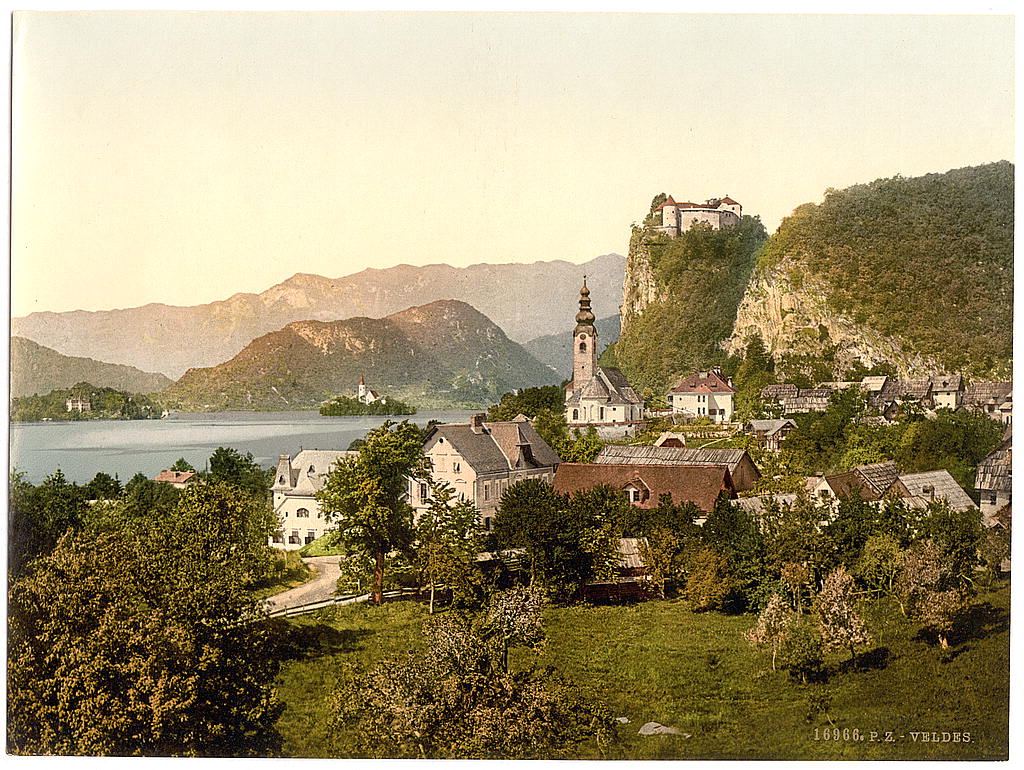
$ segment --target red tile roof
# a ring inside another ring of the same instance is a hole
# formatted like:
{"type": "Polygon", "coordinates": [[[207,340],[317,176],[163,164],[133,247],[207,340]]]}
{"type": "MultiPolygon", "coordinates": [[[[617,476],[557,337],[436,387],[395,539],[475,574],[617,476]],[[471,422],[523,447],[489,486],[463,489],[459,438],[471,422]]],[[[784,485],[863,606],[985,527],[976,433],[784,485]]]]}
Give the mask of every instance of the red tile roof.
{"type": "Polygon", "coordinates": [[[670,494],[677,505],[690,501],[703,511],[711,512],[718,498],[724,491],[729,498],[735,497],[733,482],[726,466],[671,466],[655,465],[562,463],[556,470],[553,484],[556,491],[563,494],[571,494],[601,486],[609,486],[620,490],[632,485],[645,492],[645,497],[637,505],[642,508],[657,508],[661,494],[670,494]]]}
{"type": "Polygon", "coordinates": [[[704,392],[719,393],[729,393],[736,392],[734,388],[730,386],[724,378],[712,371],[696,373],[676,383],[671,389],[672,393],[704,392]]]}
{"type": "Polygon", "coordinates": [[[196,476],[195,472],[188,472],[164,470],[153,480],[157,482],[176,483],[184,483],[192,479],[196,476]]]}
{"type": "Polygon", "coordinates": [[[736,201],[734,200],[727,196],[721,199],[720,203],[732,205],[741,205],[736,201]]]}

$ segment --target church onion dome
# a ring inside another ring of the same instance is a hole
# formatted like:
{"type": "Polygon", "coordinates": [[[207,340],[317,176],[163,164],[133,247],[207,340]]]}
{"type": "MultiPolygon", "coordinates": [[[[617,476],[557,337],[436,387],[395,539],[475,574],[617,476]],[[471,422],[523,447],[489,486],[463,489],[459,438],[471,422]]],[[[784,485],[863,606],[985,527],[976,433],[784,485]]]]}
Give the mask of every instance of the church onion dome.
{"type": "Polygon", "coordinates": [[[587,286],[585,278],[580,293],[580,299],[579,301],[580,309],[575,318],[578,324],[577,331],[579,330],[579,326],[592,326],[595,320],[595,316],[591,310],[590,292],[587,286]]]}

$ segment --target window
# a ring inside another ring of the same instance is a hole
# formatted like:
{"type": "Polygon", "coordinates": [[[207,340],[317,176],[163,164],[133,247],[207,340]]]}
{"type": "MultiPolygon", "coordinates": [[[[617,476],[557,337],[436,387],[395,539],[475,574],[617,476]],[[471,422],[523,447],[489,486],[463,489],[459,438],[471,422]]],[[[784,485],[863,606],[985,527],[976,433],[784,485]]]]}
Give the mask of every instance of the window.
{"type": "Polygon", "coordinates": [[[296,512],[296,517],[303,518],[309,517],[309,513],[308,509],[304,508],[299,508],[296,512]]]}
{"type": "Polygon", "coordinates": [[[290,535],[288,539],[289,544],[297,545],[301,544],[300,541],[298,530],[292,530],[290,535]]]}
{"type": "Polygon", "coordinates": [[[485,482],[483,486],[483,497],[484,501],[488,501],[490,498],[490,482],[485,482]]]}
{"type": "Polygon", "coordinates": [[[586,352],[586,343],[582,342],[579,345],[579,352],[583,353],[586,352]]]}
{"type": "Polygon", "coordinates": [[[579,418],[579,414],[578,409],[573,409],[572,415],[572,419],[576,422],[579,418]]]}
{"type": "Polygon", "coordinates": [[[491,531],[492,525],[493,517],[484,517],[484,525],[485,531],[491,531]]]}
{"type": "Polygon", "coordinates": [[[309,544],[316,540],[316,534],[315,530],[308,530],[305,539],[305,544],[309,544]]]}
{"type": "Polygon", "coordinates": [[[272,538],[273,543],[284,543],[284,534],[282,530],[278,530],[273,533],[272,538]]]}
{"type": "Polygon", "coordinates": [[[459,462],[453,462],[453,472],[456,473],[460,473],[461,471],[461,463],[459,462]]]}
{"type": "Polygon", "coordinates": [[[428,491],[428,485],[424,482],[420,482],[418,486],[419,486],[419,496],[420,500],[427,500],[429,492],[428,491]]]}
{"type": "Polygon", "coordinates": [[[600,419],[604,421],[605,415],[605,411],[604,407],[600,407],[600,419]]]}
{"type": "Polygon", "coordinates": [[[281,475],[278,480],[278,483],[283,484],[285,483],[285,479],[283,475],[281,475]]]}
{"type": "Polygon", "coordinates": [[[308,474],[312,475],[313,474],[315,473],[315,467],[311,464],[308,469],[308,474]]]}

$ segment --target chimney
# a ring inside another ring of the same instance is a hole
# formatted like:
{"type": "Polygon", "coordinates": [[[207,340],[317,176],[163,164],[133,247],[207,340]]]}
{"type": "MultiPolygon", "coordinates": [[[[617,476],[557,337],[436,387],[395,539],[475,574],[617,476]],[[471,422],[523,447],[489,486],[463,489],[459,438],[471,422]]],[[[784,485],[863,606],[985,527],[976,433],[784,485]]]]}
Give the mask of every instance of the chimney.
{"type": "Polygon", "coordinates": [[[484,424],[485,414],[477,414],[470,417],[470,426],[473,433],[480,434],[485,432],[484,424]]]}
{"type": "Polygon", "coordinates": [[[935,500],[935,489],[934,485],[929,484],[922,487],[922,492],[928,495],[931,500],[935,500]]]}

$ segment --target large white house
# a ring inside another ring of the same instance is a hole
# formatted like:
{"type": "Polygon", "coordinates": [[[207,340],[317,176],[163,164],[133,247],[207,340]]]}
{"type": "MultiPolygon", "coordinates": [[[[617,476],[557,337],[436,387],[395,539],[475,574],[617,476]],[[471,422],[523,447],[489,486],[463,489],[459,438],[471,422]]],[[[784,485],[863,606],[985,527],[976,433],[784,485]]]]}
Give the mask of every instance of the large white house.
{"type": "MultiPolygon", "coordinates": [[[[535,478],[551,483],[560,460],[558,456],[536,432],[527,418],[521,415],[512,421],[500,422],[486,422],[483,415],[474,415],[468,423],[445,424],[434,426],[427,434],[424,445],[424,453],[431,463],[433,481],[449,483],[460,499],[470,502],[479,510],[482,524],[489,530],[502,494],[509,486],[524,479],[535,478]]],[[[428,484],[420,480],[410,479],[409,500],[417,514],[429,505],[430,491],[428,484]]]]}
{"type": "Polygon", "coordinates": [[[714,423],[727,423],[732,421],[734,408],[733,397],[736,391],[732,386],[731,381],[723,376],[720,368],[716,366],[707,371],[701,371],[679,381],[671,388],[666,397],[669,406],[674,414],[684,414],[696,417],[709,417],[714,423]]]}
{"type": "Polygon", "coordinates": [[[333,465],[341,458],[356,456],[357,452],[337,450],[314,450],[301,450],[293,459],[288,455],[280,455],[272,488],[272,504],[279,521],[279,529],[271,538],[270,545],[279,549],[294,550],[312,542],[327,532],[330,526],[321,514],[319,505],[315,498],[316,493],[321,490],[333,465]]]}
{"type": "Polygon", "coordinates": [[[572,380],[566,387],[565,416],[570,429],[594,426],[601,438],[615,438],[633,434],[644,422],[644,402],[617,368],[598,366],[598,333],[594,323],[595,317],[591,309],[590,292],[584,279],[579,301],[580,309],[576,316],[577,323],[573,338],[573,365],[572,380]]]}

